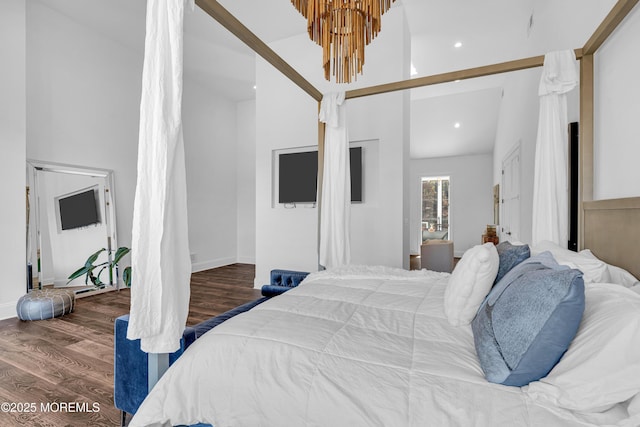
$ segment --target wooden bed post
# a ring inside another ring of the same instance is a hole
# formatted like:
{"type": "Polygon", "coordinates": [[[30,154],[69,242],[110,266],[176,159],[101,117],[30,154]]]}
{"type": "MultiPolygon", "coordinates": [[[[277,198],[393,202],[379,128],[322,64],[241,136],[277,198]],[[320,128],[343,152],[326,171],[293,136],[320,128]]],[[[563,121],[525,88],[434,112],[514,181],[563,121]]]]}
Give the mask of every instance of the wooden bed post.
{"type": "Polygon", "coordinates": [[[584,238],[585,234],[584,219],[584,202],[592,201],[594,197],[594,87],[595,80],[594,61],[594,55],[597,51],[640,0],[619,0],[582,48],[582,55],[580,70],[580,97],[579,152],[580,159],[579,186],[579,219],[578,250],[584,249],[584,238]]]}

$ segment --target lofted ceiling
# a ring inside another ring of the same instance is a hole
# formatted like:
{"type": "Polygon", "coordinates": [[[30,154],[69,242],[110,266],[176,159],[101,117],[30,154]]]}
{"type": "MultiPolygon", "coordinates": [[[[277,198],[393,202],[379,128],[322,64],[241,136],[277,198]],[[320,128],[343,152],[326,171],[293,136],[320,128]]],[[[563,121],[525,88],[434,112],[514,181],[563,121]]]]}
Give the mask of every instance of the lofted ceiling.
{"type": "MultiPolygon", "coordinates": [[[[547,51],[582,47],[613,6],[615,0],[464,0],[396,0],[393,7],[404,11],[411,36],[411,60],[418,76],[425,76],[543,54],[547,51]]],[[[492,151],[505,76],[492,76],[462,82],[446,84],[412,90],[411,156],[415,158],[487,153],[492,151]],[[430,120],[420,119],[427,113],[430,120]]],[[[231,100],[240,101],[255,98],[255,53],[197,7],[185,14],[185,76],[231,100]]],[[[35,0],[142,54],[144,47],[144,27],[146,0],[35,0]]],[[[266,43],[304,34],[306,30],[306,22],[288,0],[218,0],[223,6],[266,43]]],[[[310,50],[316,46],[309,40],[310,50]]],[[[318,69],[322,60],[318,56],[318,69]]],[[[388,13],[400,13],[394,9],[388,13]]]]}

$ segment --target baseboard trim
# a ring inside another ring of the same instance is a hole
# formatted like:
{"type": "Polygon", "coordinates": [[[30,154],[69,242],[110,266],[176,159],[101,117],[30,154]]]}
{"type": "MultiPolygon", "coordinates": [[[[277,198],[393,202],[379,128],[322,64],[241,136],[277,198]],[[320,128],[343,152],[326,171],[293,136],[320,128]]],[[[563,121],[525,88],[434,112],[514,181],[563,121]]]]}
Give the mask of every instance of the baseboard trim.
{"type": "MultiPolygon", "coordinates": [[[[50,286],[54,285],[55,281],[54,277],[50,277],[48,278],[43,278],[41,282],[42,284],[42,286],[50,286]]],[[[34,281],[33,282],[34,284],[37,283],[37,277],[34,277],[34,281]]]]}
{"type": "Polygon", "coordinates": [[[235,259],[237,258],[230,257],[226,258],[223,258],[201,262],[196,263],[192,263],[192,273],[198,272],[214,268],[216,268],[236,263],[239,262],[235,259]]]}
{"type": "MultiPolygon", "coordinates": [[[[116,287],[112,286],[108,286],[102,289],[93,289],[87,292],[77,293],[75,294],[76,299],[79,299],[104,293],[108,292],[117,291],[116,287]]],[[[126,286],[122,285],[120,289],[128,289],[126,286]]]]}
{"type": "Polygon", "coordinates": [[[247,257],[239,256],[236,261],[237,263],[250,264],[255,264],[255,257],[247,257]]]}
{"type": "Polygon", "coordinates": [[[11,318],[17,317],[17,313],[16,309],[17,299],[16,302],[0,304],[0,320],[3,320],[11,318]]]}

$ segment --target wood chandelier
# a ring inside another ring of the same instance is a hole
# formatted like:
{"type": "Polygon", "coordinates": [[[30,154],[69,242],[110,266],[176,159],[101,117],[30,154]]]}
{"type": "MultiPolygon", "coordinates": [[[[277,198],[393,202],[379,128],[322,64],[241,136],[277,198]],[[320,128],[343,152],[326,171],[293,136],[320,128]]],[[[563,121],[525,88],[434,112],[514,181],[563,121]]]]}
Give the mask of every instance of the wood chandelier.
{"type": "Polygon", "coordinates": [[[377,35],[381,29],[381,17],[391,6],[395,0],[291,0],[293,5],[307,20],[307,27],[310,38],[323,48],[323,67],[326,80],[330,80],[330,71],[335,77],[337,83],[349,83],[357,78],[357,74],[361,74],[364,63],[364,49],[377,35]]]}

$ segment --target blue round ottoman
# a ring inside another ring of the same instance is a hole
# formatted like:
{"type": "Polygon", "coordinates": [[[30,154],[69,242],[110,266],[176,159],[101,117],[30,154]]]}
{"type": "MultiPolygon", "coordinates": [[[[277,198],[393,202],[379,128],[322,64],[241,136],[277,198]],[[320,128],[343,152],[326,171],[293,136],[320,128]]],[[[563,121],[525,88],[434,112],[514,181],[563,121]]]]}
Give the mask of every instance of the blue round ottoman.
{"type": "Polygon", "coordinates": [[[69,313],[73,310],[75,299],[75,292],[63,289],[44,289],[42,290],[34,290],[23,296],[17,301],[17,314],[19,319],[24,320],[39,320],[48,319],[61,316],[69,313]]]}

